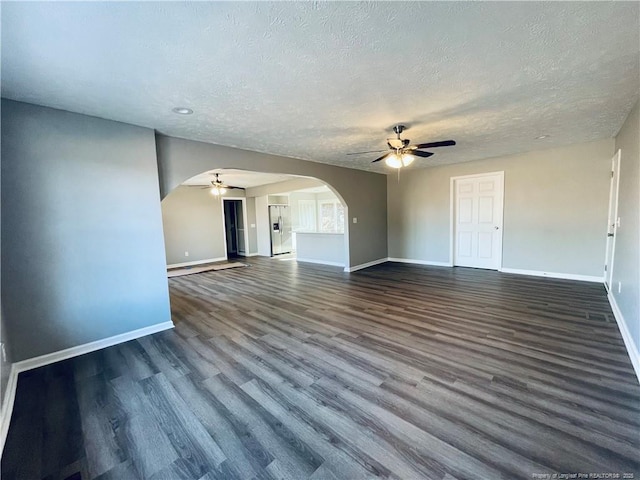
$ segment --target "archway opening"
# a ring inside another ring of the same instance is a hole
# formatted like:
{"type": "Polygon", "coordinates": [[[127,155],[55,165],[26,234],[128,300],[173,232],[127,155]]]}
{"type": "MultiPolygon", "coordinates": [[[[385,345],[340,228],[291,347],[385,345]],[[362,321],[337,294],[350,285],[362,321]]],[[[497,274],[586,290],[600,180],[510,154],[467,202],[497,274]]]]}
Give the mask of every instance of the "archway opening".
{"type": "Polygon", "coordinates": [[[181,268],[258,256],[344,267],[349,266],[349,236],[348,207],[340,194],[330,185],[316,178],[282,173],[270,173],[224,168],[218,168],[203,172],[188,179],[171,191],[162,201],[162,211],[167,265],[169,269],[181,268]]]}

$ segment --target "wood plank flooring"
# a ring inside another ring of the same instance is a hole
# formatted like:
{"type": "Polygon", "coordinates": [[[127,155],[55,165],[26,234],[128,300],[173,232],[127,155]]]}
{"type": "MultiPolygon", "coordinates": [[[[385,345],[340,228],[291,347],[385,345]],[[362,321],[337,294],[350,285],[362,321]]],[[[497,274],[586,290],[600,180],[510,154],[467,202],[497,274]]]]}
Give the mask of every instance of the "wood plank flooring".
{"type": "Polygon", "coordinates": [[[174,329],[21,374],[12,421],[2,461],[2,479],[103,479],[257,479],[532,479],[537,474],[617,473],[640,477],[640,389],[601,285],[459,268],[420,267],[389,263],[347,275],[336,268],[251,258],[251,267],[169,279],[174,329]]]}

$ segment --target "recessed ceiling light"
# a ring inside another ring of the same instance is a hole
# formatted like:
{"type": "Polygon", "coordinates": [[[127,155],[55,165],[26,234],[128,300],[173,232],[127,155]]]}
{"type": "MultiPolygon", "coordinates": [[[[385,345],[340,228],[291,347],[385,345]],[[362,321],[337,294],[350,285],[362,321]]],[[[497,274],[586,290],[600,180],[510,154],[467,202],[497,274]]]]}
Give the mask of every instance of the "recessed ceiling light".
{"type": "Polygon", "coordinates": [[[175,113],[183,115],[189,115],[193,113],[193,110],[189,108],[183,107],[176,107],[171,110],[175,113]]]}
{"type": "Polygon", "coordinates": [[[535,138],[536,140],[540,140],[545,139],[550,137],[550,135],[546,134],[542,135],[541,135],[535,138]]]}

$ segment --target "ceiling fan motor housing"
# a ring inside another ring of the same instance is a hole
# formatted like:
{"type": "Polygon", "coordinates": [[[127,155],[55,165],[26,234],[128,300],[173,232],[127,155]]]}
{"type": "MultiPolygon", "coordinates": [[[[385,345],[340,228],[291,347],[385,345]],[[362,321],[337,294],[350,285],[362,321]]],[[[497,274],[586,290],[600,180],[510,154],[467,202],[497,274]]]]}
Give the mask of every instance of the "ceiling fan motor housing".
{"type": "Polygon", "coordinates": [[[393,127],[393,131],[398,136],[395,138],[391,138],[387,139],[387,143],[389,147],[396,150],[405,148],[409,145],[410,141],[409,139],[401,139],[400,137],[401,133],[407,128],[403,125],[400,124],[393,127]]]}
{"type": "Polygon", "coordinates": [[[400,149],[405,147],[409,144],[409,140],[407,139],[393,138],[391,138],[387,139],[387,144],[388,144],[390,148],[396,149],[400,149]]]}

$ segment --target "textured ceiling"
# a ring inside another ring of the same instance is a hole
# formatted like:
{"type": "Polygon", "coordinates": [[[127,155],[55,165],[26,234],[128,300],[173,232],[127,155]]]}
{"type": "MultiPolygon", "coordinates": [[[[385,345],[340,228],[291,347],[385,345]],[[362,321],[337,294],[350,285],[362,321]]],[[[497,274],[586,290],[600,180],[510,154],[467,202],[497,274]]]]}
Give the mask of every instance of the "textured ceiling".
{"type": "Polygon", "coordinates": [[[393,125],[401,121],[410,127],[404,136],[418,142],[455,138],[458,146],[438,149],[436,156],[413,163],[412,168],[484,158],[615,136],[637,97],[639,88],[639,2],[307,2],[121,2],[3,2],[2,7],[2,93],[5,97],[154,128],[165,134],[321,162],[383,172],[389,170],[383,165],[369,163],[377,155],[344,156],[348,152],[382,149],[393,125]],[[170,110],[178,105],[194,109],[193,116],[179,116],[170,110]],[[550,138],[534,140],[545,133],[550,138]]]}

